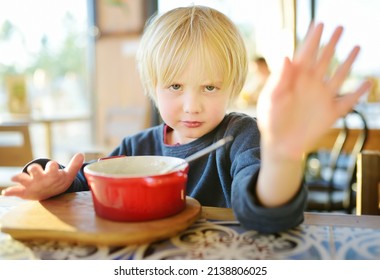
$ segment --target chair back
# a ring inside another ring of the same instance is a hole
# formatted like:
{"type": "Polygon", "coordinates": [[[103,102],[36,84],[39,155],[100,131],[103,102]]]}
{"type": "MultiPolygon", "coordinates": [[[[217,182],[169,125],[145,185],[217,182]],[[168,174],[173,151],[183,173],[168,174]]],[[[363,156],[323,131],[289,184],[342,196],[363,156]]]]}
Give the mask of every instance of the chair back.
{"type": "Polygon", "coordinates": [[[109,147],[114,147],[120,144],[120,141],[125,137],[139,132],[144,129],[147,125],[147,115],[146,108],[140,107],[126,106],[128,107],[112,107],[108,109],[106,113],[105,144],[109,147]]]}
{"type": "Polygon", "coordinates": [[[33,156],[32,147],[29,130],[29,126],[23,123],[17,124],[0,124],[0,166],[14,167],[19,166],[23,166],[27,163],[33,160],[33,156]]]}
{"type": "Polygon", "coordinates": [[[357,185],[356,208],[356,215],[380,215],[380,151],[374,151],[364,150],[359,154],[357,162],[357,185]]]}
{"type": "MultiPolygon", "coordinates": [[[[368,136],[368,127],[364,117],[361,113],[355,110],[354,110],[348,115],[357,115],[361,120],[362,126],[363,126],[358,136],[349,156],[349,162],[347,166],[347,175],[348,173],[351,179],[351,180],[355,180],[355,175],[357,159],[365,144],[367,140],[368,136]]],[[[344,118],[342,121],[347,122],[347,118],[344,118]]],[[[348,126],[346,122],[344,127],[348,126]]],[[[353,183],[352,181],[350,182],[353,183]]]]}
{"type": "Polygon", "coordinates": [[[326,211],[334,211],[345,210],[348,214],[352,212],[355,206],[355,194],[352,189],[356,179],[356,163],[358,154],[361,152],[367,140],[368,134],[368,127],[364,116],[356,110],[353,110],[341,119],[342,123],[342,127],[331,150],[327,151],[322,150],[309,155],[306,162],[305,175],[305,181],[309,191],[309,197],[307,210],[326,211]],[[358,135],[352,135],[352,131],[350,127],[349,118],[354,121],[359,121],[361,125],[358,135]],[[350,138],[356,138],[353,147],[349,149],[345,148],[347,143],[350,138]]]}

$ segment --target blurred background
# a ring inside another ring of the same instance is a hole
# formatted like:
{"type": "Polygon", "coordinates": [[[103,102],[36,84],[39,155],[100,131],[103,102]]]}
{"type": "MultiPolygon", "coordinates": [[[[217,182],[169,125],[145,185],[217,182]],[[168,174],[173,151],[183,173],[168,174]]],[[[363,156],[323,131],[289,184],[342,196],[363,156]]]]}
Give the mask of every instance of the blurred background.
{"type": "Polygon", "coordinates": [[[380,128],[380,90],[378,86],[380,75],[380,19],[377,14],[380,9],[380,2],[375,0],[205,0],[36,0],[5,0],[0,2],[0,123],[27,122],[31,133],[34,157],[51,157],[65,164],[75,152],[86,152],[94,157],[108,153],[120,142],[121,138],[158,123],[159,119],[152,105],[143,94],[135,63],[135,55],[146,20],[156,12],[161,13],[178,6],[200,4],[213,7],[225,13],[237,24],[245,38],[252,62],[246,86],[232,109],[255,115],[255,99],[251,98],[259,76],[255,62],[257,57],[265,58],[269,72],[275,70],[281,62],[284,55],[291,56],[296,46],[305,35],[311,19],[326,23],[325,41],[337,25],[343,25],[346,29],[337,51],[336,63],[342,61],[355,44],[360,43],[362,50],[343,91],[348,91],[356,87],[358,79],[371,78],[374,82],[373,90],[361,100],[356,108],[366,116],[370,128],[380,128]]]}

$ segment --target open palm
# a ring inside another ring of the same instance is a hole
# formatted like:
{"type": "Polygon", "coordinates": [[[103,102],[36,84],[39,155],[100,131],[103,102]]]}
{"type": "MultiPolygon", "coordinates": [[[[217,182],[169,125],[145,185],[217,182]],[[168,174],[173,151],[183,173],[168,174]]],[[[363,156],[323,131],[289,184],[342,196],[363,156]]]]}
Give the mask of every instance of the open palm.
{"type": "Polygon", "coordinates": [[[371,84],[364,82],[355,92],[338,96],[340,88],[347,77],[351,67],[356,58],[360,48],[355,46],[346,59],[331,76],[328,76],[329,67],[333,57],[335,48],[343,31],[342,27],[336,28],[327,45],[320,51],[320,41],[323,30],[323,25],[319,24],[315,26],[311,26],[302,48],[297,51],[292,62],[286,58],[279,76],[272,76],[259,98],[258,107],[258,121],[262,136],[262,145],[273,147],[279,152],[287,157],[298,158],[312,147],[316,142],[334,123],[340,117],[346,114],[354,105],[362,94],[366,92],[371,84]]]}

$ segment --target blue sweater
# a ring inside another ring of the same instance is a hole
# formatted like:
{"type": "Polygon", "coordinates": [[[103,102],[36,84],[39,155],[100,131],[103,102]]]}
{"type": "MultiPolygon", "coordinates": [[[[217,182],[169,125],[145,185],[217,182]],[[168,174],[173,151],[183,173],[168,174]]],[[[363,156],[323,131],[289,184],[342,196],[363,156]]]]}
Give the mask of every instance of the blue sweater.
{"type": "MultiPolygon", "coordinates": [[[[275,208],[265,208],[260,205],[255,195],[255,188],[260,167],[260,135],[257,125],[256,119],[241,113],[229,113],[215,129],[202,137],[184,145],[171,146],[164,143],[164,124],[150,128],[132,136],[124,138],[120,145],[109,156],[122,155],[132,156],[137,155],[160,155],[185,158],[228,135],[233,135],[234,141],[208,155],[190,163],[187,188],[187,195],[196,199],[204,206],[211,206],[232,208],[236,217],[245,228],[252,229],[265,233],[270,233],[282,231],[292,228],[303,222],[303,214],[306,202],[306,189],[302,186],[294,198],[285,205],[275,208]]],[[[67,192],[73,192],[89,190],[83,171],[86,162],[67,192]]]]}

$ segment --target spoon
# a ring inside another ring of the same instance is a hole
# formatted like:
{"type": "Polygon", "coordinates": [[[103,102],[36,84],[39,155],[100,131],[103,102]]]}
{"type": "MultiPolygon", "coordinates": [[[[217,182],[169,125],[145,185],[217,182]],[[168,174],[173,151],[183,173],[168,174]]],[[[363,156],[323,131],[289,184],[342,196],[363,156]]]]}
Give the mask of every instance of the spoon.
{"type": "Polygon", "coordinates": [[[182,162],[173,166],[169,166],[165,168],[160,171],[161,174],[167,173],[178,168],[187,163],[189,163],[207,154],[208,154],[217,149],[232,141],[233,140],[233,136],[228,136],[219,140],[213,144],[201,150],[190,156],[185,158],[185,162],[182,162]]]}

